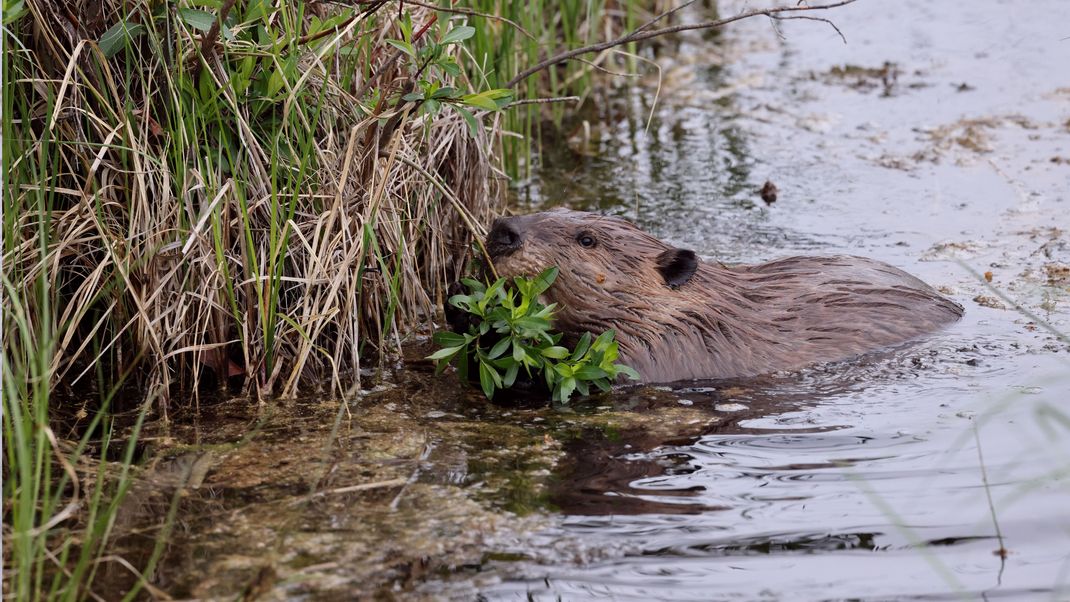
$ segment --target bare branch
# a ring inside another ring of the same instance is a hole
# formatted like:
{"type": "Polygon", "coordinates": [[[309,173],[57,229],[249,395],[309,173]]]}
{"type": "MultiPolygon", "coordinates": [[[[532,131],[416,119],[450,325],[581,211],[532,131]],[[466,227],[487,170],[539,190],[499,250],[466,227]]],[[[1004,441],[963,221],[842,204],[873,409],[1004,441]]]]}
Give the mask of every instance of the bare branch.
{"type": "MultiPolygon", "coordinates": [[[[616,39],[563,52],[542,61],[518,74],[505,84],[504,88],[512,88],[532,75],[549,67],[572,59],[581,55],[604,50],[625,44],[690,30],[714,29],[738,21],[757,16],[766,16],[770,17],[784,13],[790,13],[826,10],[851,4],[857,0],[841,0],[833,3],[811,6],[793,6],[750,10],[719,20],[682,24],[644,31],[645,24],[635,31],[616,39]]],[[[664,14],[652,19],[651,23],[657,22],[664,14]]],[[[679,8],[675,8],[665,13],[675,12],[679,8]]]]}
{"type": "Polygon", "coordinates": [[[828,19],[820,17],[799,15],[791,16],[784,16],[770,15],[770,18],[777,21],[790,20],[806,20],[817,21],[826,23],[835,30],[845,45],[847,41],[842,31],[835,25],[835,23],[828,19]]]}

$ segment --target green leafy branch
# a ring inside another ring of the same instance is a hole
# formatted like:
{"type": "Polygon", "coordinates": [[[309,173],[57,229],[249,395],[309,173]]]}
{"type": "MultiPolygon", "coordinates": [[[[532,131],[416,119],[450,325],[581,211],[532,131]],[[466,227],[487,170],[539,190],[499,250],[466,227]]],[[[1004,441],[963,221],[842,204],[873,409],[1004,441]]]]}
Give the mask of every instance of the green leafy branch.
{"type": "Polygon", "coordinates": [[[401,101],[418,103],[421,113],[435,115],[447,104],[461,115],[474,134],[480,127],[473,113],[464,106],[491,111],[496,111],[504,107],[512,101],[514,93],[508,89],[494,89],[471,93],[456,87],[444,85],[443,81],[449,76],[456,80],[461,77],[461,69],[454,57],[447,53],[448,47],[462,42],[474,36],[477,30],[470,26],[458,26],[447,31],[437,40],[431,40],[417,48],[413,40],[413,29],[410,17],[407,13],[398,23],[403,39],[389,39],[385,41],[396,48],[409,58],[415,68],[413,89],[401,96],[401,101]]]}
{"type": "Polygon", "coordinates": [[[442,348],[427,358],[436,361],[438,373],[454,363],[463,382],[469,379],[471,360],[475,360],[481,387],[487,397],[492,398],[496,390],[512,388],[522,367],[530,378],[541,376],[550,390],[554,401],[565,402],[576,392],[589,396],[592,385],[602,391],[608,391],[619,374],[636,380],[640,376],[630,367],[616,363],[619,353],[614,330],[608,330],[595,338],[585,332],[572,350],[559,344],[563,334],[552,332],[552,318],[557,304],[543,305],[538,298],[557,278],[558,268],[552,267],[533,278],[515,277],[513,287],[506,287],[507,279],[502,278],[488,285],[472,279],[461,280],[471,292],[450,297],[449,304],[476,318],[466,333],[437,332],[432,340],[442,348]]]}

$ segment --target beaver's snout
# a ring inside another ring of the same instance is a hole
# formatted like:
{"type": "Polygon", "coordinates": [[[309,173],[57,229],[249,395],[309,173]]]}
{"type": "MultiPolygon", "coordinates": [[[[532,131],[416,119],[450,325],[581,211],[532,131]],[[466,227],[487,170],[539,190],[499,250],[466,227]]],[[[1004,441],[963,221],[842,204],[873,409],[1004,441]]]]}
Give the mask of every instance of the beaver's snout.
{"type": "Polygon", "coordinates": [[[521,245],[522,238],[518,229],[512,224],[510,219],[506,218],[500,218],[495,220],[487,239],[487,249],[492,258],[497,258],[505,256],[518,249],[521,245]]]}

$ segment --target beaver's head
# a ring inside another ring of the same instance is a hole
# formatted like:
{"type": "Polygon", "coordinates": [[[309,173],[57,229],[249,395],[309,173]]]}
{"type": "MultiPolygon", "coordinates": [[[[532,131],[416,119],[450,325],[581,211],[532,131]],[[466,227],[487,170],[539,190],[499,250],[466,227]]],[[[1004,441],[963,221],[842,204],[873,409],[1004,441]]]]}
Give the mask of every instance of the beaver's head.
{"type": "Polygon", "coordinates": [[[495,220],[487,241],[487,248],[499,275],[504,277],[536,275],[548,267],[557,266],[560,271],[556,281],[547,294],[550,300],[560,304],[562,312],[576,318],[581,314],[606,312],[608,304],[614,305],[640,298],[655,297],[687,284],[698,268],[698,260],[692,251],[675,248],[656,239],[623,219],[564,209],[495,220]]]}

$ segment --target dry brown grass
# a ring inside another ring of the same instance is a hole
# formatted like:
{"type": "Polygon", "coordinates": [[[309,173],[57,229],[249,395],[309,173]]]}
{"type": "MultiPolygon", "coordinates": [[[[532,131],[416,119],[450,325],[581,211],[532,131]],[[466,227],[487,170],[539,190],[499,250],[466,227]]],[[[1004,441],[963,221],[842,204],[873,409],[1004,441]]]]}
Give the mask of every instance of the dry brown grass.
{"type": "MultiPolygon", "coordinates": [[[[386,121],[396,113],[384,99],[409,85],[410,69],[397,60],[367,86],[376,97],[355,98],[366,79],[396,53],[384,40],[399,37],[396,6],[354,19],[314,43],[298,44],[315,19],[332,16],[321,4],[318,16],[298,14],[299,3],[275,2],[262,22],[276,25],[281,43],[255,44],[234,25],[235,38],[218,42],[203,57],[199,51],[205,32],[196,30],[177,13],[183,1],[152,20],[150,3],[107,0],[92,14],[94,3],[32,0],[9,45],[8,79],[15,79],[14,143],[5,161],[12,186],[4,199],[11,221],[3,261],[13,288],[29,290],[44,273],[55,312],[30,310],[52,322],[38,325],[56,333],[50,364],[52,383],[84,384],[102,364],[116,375],[132,368],[150,390],[198,389],[202,375],[244,376],[246,388],[256,393],[291,395],[315,389],[344,390],[366,357],[397,348],[403,334],[433,317],[443,286],[459,275],[476,225],[487,223],[501,202],[489,155],[496,131],[471,132],[458,114],[446,110],[433,117],[402,108],[398,127],[390,132],[386,121]],[[254,57],[260,78],[289,60],[296,63],[277,96],[267,101],[242,92],[234,79],[243,58],[254,57]],[[127,23],[146,27],[124,51],[106,59],[95,41],[126,15],[127,23]]],[[[416,24],[431,20],[430,10],[408,7],[416,24]]],[[[461,78],[456,87],[473,87],[461,78]]]]}

